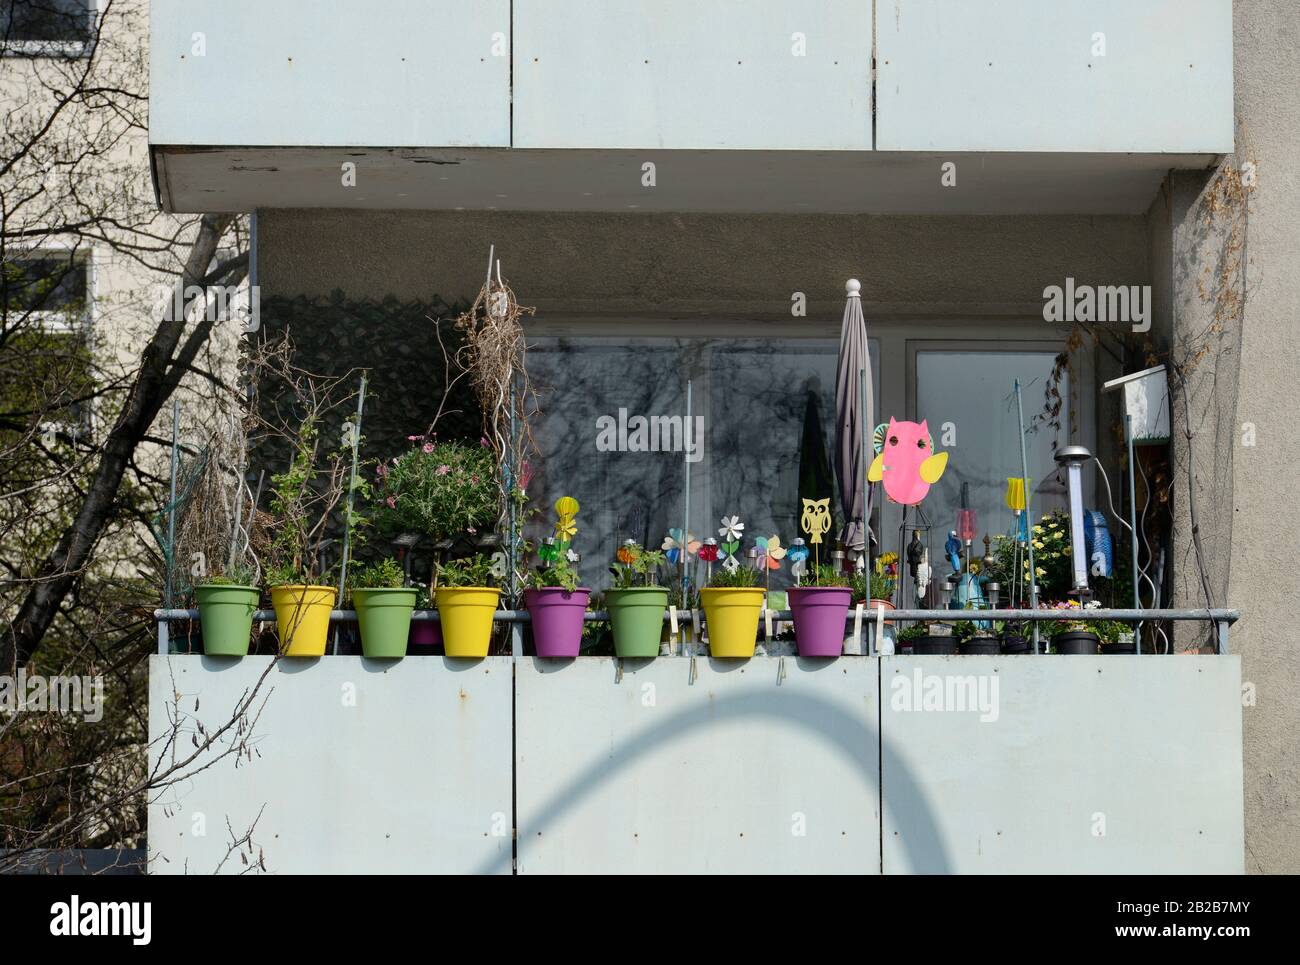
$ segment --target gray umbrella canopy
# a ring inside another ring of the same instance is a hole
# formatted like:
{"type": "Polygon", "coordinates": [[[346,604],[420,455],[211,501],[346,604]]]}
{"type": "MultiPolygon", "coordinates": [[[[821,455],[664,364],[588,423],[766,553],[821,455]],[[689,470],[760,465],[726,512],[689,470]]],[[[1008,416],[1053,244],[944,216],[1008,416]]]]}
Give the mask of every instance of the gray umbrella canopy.
{"type": "Polygon", "coordinates": [[[851,279],[846,283],[846,303],[843,318],[836,379],[836,438],[835,467],[845,525],[840,537],[846,547],[861,551],[867,544],[867,525],[870,508],[866,488],[866,477],[874,452],[868,445],[864,451],[864,442],[869,442],[874,431],[873,410],[873,387],[867,335],[861,304],[859,280],[851,279]]]}

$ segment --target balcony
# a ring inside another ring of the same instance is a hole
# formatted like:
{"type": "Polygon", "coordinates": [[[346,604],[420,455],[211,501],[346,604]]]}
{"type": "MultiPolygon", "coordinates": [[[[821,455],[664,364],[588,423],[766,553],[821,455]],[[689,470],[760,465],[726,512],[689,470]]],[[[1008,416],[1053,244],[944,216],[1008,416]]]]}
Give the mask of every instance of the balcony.
{"type": "MultiPolygon", "coordinates": [[[[1225,652],[1232,612],[1144,611],[1146,619],[1206,619],[1219,628],[1220,654],[1200,656],[844,656],[833,660],[770,656],[741,661],[697,657],[540,659],[523,655],[525,612],[499,612],[512,631],[514,654],[475,660],[421,657],[383,661],[347,656],[229,659],[167,654],[167,625],[189,611],[159,611],[160,653],[151,659],[150,729],[151,769],[185,757],[244,701],[254,719],[247,734],[216,738],[209,755],[242,738],[256,748],[256,758],[237,767],[229,759],[169,788],[151,803],[149,848],[153,873],[210,870],[227,854],[223,834],[192,834],[196,814],[241,830],[255,824],[268,870],[284,872],[669,873],[713,872],[974,873],[1239,873],[1244,869],[1240,659],[1225,652]]],[[[934,619],[936,611],[895,611],[895,619],[934,619]]],[[[1096,612],[1095,618],[1135,617],[1133,611],[1096,612]]]]}
{"type": "Polygon", "coordinates": [[[151,7],[151,147],[159,201],[173,211],[252,210],[258,207],[331,207],[495,210],[978,213],[1135,213],[1144,210],[1167,169],[1204,167],[1234,147],[1231,0],[1070,0],[1046,5],[1027,0],[753,0],[599,2],[381,0],[362,19],[323,17],[315,4],[240,0],[197,8],[180,0],[156,0],[151,7]],[[958,163],[960,190],[936,190],[945,161],[958,163]],[[356,186],[344,186],[340,171],[355,163],[356,186]],[[645,163],[656,165],[653,190],[643,183],[645,163]]]}

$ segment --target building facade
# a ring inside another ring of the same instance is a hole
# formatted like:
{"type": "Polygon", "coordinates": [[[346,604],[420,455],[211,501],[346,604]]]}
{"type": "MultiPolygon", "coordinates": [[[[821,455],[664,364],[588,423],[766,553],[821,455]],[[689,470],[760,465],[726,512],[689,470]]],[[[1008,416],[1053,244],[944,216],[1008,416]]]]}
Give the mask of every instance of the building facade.
{"type": "MultiPolygon", "coordinates": [[[[537,309],[526,325],[538,405],[536,491],[544,504],[567,492],[584,503],[593,580],[622,537],[659,538],[691,503],[689,527],[703,533],[742,503],[755,531],[796,532],[796,504],[827,460],[808,439],[833,437],[835,369],[846,279],[858,278],[870,340],[874,412],[927,423],[954,465],[932,496],[934,530],[946,532],[958,504],[975,509],[988,533],[1006,530],[1005,478],[1020,475],[1014,384],[1023,385],[1028,465],[1040,512],[1066,504],[1052,454],[1065,443],[1086,445],[1105,469],[1086,473],[1086,502],[1102,512],[1126,502],[1122,398],[1103,383],[1160,364],[1170,376],[1170,443],[1139,450],[1141,512],[1165,518],[1166,542],[1142,548],[1153,589],[1143,606],[1239,608],[1230,648],[1241,657],[1244,869],[1257,873],[1300,870],[1300,766],[1293,744],[1300,713],[1287,697],[1300,672],[1284,614],[1293,581],[1277,574],[1274,553],[1300,536],[1288,507],[1297,485],[1284,463],[1298,437],[1286,374],[1297,359],[1295,131],[1300,129],[1300,13],[1281,0],[1068,0],[835,0],[828,2],[383,1],[354,12],[236,0],[213,7],[154,0],[151,13],[150,151],[157,199],[165,212],[247,211],[255,219],[253,270],[267,327],[287,324],[303,352],[371,369],[377,397],[369,432],[394,438],[426,429],[436,348],[403,305],[443,309],[478,292],[492,249],[520,301],[537,309]],[[705,428],[688,488],[680,467],[691,446],[639,444],[631,419],[686,411],[686,394],[705,428]],[[355,320],[387,304],[393,325],[373,331],[355,320]]],[[[1092,713],[1163,734],[1172,691],[1145,703],[1143,686],[1098,697],[1092,713]]],[[[1184,767],[1207,769],[1182,802],[1153,788],[1141,806],[1167,812],[1208,806],[1196,787],[1234,782],[1218,756],[1197,763],[1193,740],[1184,767]]],[[[1171,653],[1213,649],[1211,628],[1188,623],[1164,641],[1171,653]]],[[[896,548],[902,513],[885,503],[873,520],[882,551],[896,548]]],[[[1236,705],[1206,711],[1206,722],[1235,721],[1236,705]]],[[[1144,754],[1118,741],[1105,754],[1144,754]]]]}

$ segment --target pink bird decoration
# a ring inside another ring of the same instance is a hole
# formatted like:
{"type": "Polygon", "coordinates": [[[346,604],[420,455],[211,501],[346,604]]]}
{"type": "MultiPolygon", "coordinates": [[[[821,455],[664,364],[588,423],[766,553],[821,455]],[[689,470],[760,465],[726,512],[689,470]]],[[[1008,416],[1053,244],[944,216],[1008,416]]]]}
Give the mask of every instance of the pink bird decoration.
{"type": "Polygon", "coordinates": [[[891,418],[890,423],[877,426],[874,436],[875,448],[878,454],[869,469],[868,480],[872,482],[883,481],[886,496],[893,502],[905,505],[915,505],[924,499],[931,485],[943,475],[948,459],[948,453],[935,453],[927,422],[899,422],[891,418]]]}

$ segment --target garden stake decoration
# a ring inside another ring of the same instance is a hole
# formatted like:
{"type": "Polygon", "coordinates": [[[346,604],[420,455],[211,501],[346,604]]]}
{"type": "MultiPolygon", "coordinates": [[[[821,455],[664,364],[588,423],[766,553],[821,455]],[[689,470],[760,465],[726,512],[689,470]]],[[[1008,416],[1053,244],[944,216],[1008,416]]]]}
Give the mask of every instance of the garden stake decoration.
{"type": "Polygon", "coordinates": [[[830,499],[829,497],[818,500],[813,500],[806,498],[802,498],[801,530],[809,535],[809,541],[815,548],[815,566],[820,566],[820,546],[823,535],[829,531],[832,522],[829,506],[830,499]]]}
{"type": "Polygon", "coordinates": [[[720,548],[721,553],[724,557],[723,566],[728,572],[733,572],[740,567],[739,554],[743,537],[744,525],[738,516],[723,516],[718,533],[722,541],[720,548]]]}
{"type": "Polygon", "coordinates": [[[720,548],[717,539],[708,536],[699,547],[698,559],[706,564],[706,573],[703,585],[707,586],[711,580],[711,565],[718,560],[720,548]]]}
{"type": "Polygon", "coordinates": [[[756,542],[758,568],[764,572],[765,578],[765,589],[770,590],[770,571],[779,569],[781,565],[781,560],[785,558],[788,550],[780,545],[779,536],[775,534],[769,537],[757,537],[756,542]]]}
{"type": "Polygon", "coordinates": [[[567,553],[577,532],[576,521],[576,516],[580,508],[578,501],[572,497],[564,496],[557,500],[554,506],[557,516],[557,520],[555,528],[555,540],[561,553],[567,553]]]}
{"type": "Polygon", "coordinates": [[[796,537],[788,549],[787,556],[791,563],[791,574],[798,586],[803,575],[806,571],[806,562],[810,553],[806,541],[801,537],[796,537]]]}

